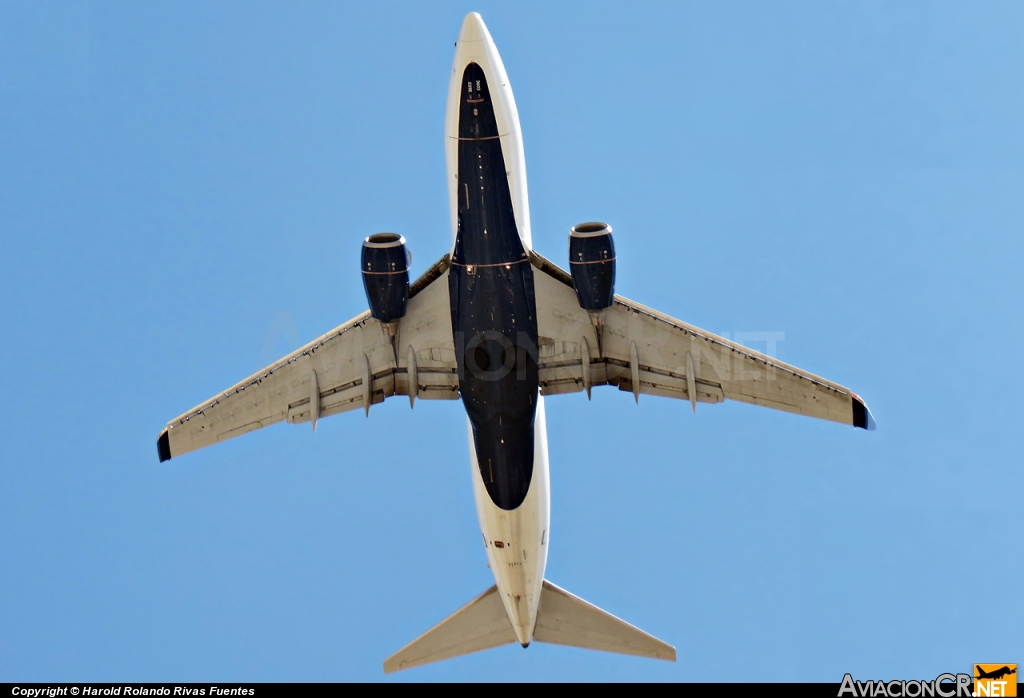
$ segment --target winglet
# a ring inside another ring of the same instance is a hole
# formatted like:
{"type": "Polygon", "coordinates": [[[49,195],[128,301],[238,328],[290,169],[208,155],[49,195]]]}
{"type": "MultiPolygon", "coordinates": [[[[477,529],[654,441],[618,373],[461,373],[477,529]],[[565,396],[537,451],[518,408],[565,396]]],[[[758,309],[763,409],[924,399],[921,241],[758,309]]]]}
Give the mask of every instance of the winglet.
{"type": "Polygon", "coordinates": [[[171,459],[171,452],[169,442],[169,431],[165,428],[158,437],[157,446],[160,463],[171,459]]]}
{"type": "Polygon", "coordinates": [[[876,424],[865,402],[857,394],[852,394],[853,424],[854,427],[861,428],[871,431],[876,430],[876,424]]]}

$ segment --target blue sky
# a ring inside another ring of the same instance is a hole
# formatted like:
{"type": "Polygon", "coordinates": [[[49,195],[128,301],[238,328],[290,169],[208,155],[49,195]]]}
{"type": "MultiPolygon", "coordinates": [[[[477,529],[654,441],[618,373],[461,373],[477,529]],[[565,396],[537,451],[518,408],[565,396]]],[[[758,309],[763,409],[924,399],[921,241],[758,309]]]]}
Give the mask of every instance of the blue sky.
{"type": "Polygon", "coordinates": [[[419,274],[450,247],[442,131],[453,43],[465,12],[480,10],[501,52],[517,99],[525,142],[535,247],[564,266],[570,225],[598,218],[615,226],[621,294],[717,333],[780,332],[779,358],[856,389],[870,405],[880,429],[870,433],[739,404],[702,407],[600,389],[547,401],[553,487],[550,580],[677,646],[676,664],[541,645],[504,647],[401,674],[388,680],[812,680],[926,678],[981,662],[1024,662],[1020,501],[1022,487],[1020,371],[1024,177],[1024,7],[1017,3],[489,3],[238,3],[0,3],[0,359],[0,680],[314,681],[379,680],[384,658],[492,584],[473,509],[464,413],[459,403],[420,404],[411,412],[405,399],[322,421],[317,431],[280,425],[159,465],[154,440],[167,420],[366,308],[356,261],[362,237],[384,229],[405,234],[419,274]]]}

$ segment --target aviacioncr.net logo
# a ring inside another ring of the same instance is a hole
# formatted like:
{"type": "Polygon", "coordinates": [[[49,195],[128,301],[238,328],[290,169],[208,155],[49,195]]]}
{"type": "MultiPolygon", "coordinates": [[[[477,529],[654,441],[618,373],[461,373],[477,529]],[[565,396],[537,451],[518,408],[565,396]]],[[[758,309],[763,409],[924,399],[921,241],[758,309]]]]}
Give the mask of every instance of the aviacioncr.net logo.
{"type": "Polygon", "coordinates": [[[837,698],[848,696],[855,698],[972,698],[971,682],[972,678],[970,674],[963,673],[957,674],[943,673],[931,681],[920,680],[856,681],[848,672],[844,676],[837,698]]]}

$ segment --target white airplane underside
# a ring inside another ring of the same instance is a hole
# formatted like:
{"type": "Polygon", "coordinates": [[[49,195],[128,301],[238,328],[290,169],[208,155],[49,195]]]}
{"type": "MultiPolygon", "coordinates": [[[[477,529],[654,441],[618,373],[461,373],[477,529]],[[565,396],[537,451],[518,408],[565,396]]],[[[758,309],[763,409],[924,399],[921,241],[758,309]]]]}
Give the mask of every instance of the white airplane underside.
{"type": "Polygon", "coordinates": [[[361,266],[370,309],[168,423],[157,442],[161,462],[277,422],[304,423],[352,410],[365,410],[391,396],[404,395],[410,400],[462,400],[467,411],[474,497],[495,585],[386,660],[384,670],[391,672],[510,643],[546,642],[675,661],[676,649],[546,581],[550,496],[544,396],[591,390],[607,384],[638,396],[645,394],[705,403],[736,400],[868,429],[875,425],[863,401],[848,389],[613,294],[615,255],[609,226],[598,223],[578,224],[570,235],[570,274],[532,250],[524,155],[518,115],[504,67],[482,19],[474,12],[465,18],[457,45],[449,90],[445,138],[453,229],[453,249],[410,285],[403,237],[389,233],[370,236],[364,243],[361,266]]]}

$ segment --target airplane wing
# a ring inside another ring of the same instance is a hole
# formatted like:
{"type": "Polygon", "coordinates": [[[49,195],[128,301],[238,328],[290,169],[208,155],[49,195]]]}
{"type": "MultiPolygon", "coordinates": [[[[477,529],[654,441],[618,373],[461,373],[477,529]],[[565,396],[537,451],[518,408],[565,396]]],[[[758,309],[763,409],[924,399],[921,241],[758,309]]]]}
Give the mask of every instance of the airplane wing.
{"type": "Polygon", "coordinates": [[[406,315],[400,320],[394,337],[367,311],[169,422],[158,438],[158,455],[162,461],[278,422],[304,423],[328,416],[359,408],[369,411],[369,406],[397,393],[427,399],[459,399],[459,388],[451,322],[447,277],[450,261],[447,254],[411,285],[406,315]]]}
{"type": "Polygon", "coordinates": [[[697,402],[717,403],[730,399],[873,430],[875,424],[863,400],[849,389],[616,295],[612,306],[602,311],[600,328],[593,323],[589,314],[580,308],[570,274],[533,251],[530,260],[538,272],[535,276],[538,319],[538,358],[542,394],[549,395],[587,390],[598,385],[613,385],[638,397],[647,394],[689,400],[695,411],[697,402]]]}

